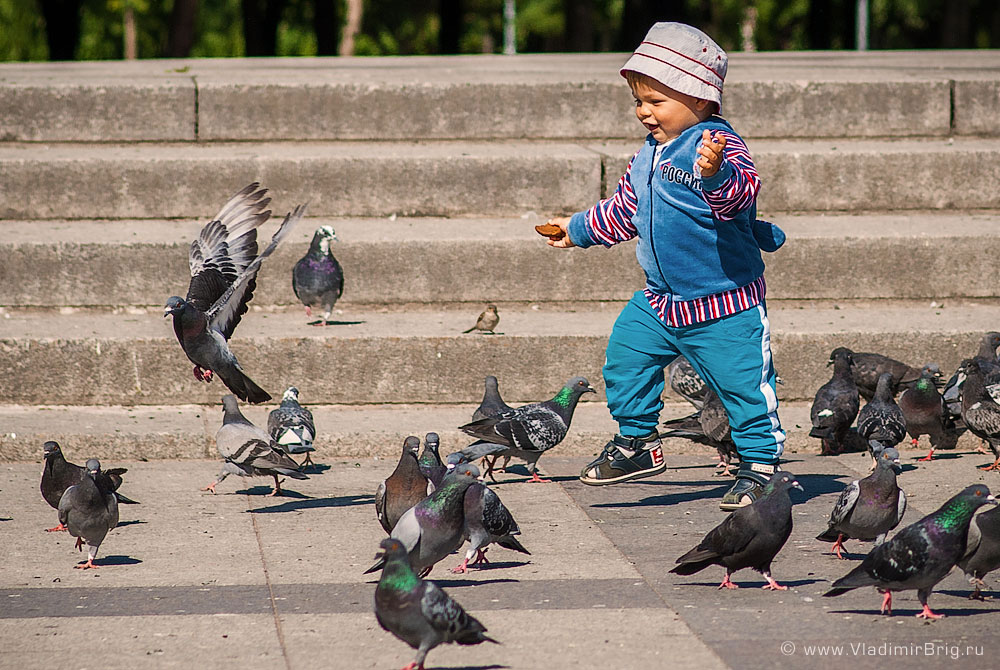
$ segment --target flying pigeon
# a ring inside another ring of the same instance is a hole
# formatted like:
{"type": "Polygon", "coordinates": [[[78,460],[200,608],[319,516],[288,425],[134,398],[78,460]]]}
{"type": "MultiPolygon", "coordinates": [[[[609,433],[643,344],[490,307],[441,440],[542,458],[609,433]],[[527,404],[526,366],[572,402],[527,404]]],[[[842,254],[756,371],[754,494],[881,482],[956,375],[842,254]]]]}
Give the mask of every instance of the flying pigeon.
{"type": "Polygon", "coordinates": [[[236,397],[232,395],[227,395],[222,398],[224,413],[223,423],[216,434],[216,443],[218,451],[225,461],[216,481],[200,490],[216,493],[215,487],[231,474],[244,477],[259,476],[273,476],[275,484],[271,496],[282,495],[278,475],[283,475],[300,480],[309,478],[299,471],[299,466],[271,437],[267,432],[250,422],[240,411],[236,397]]]}
{"type": "Polygon", "coordinates": [[[812,427],[808,435],[822,440],[821,454],[828,455],[840,454],[843,450],[848,431],[859,411],[859,392],[851,371],[853,364],[851,351],[842,347],[833,350],[828,365],[833,364],[834,370],[831,380],[817,390],[810,412],[812,427]]]}
{"type": "Polygon", "coordinates": [[[440,644],[455,642],[462,645],[473,645],[486,641],[497,643],[497,641],[485,635],[487,629],[476,619],[465,612],[463,608],[434,583],[423,580],[416,575],[407,558],[407,550],[399,540],[389,538],[380,543],[381,551],[375,556],[384,565],[374,596],[375,616],[381,627],[417,650],[416,659],[402,670],[424,670],[424,663],[427,653],[440,644]]]}
{"type": "Polygon", "coordinates": [[[718,588],[734,589],[739,587],[730,580],[733,573],[744,568],[751,568],[761,573],[769,583],[762,588],[766,590],[787,590],[787,586],[780,585],[771,575],[771,563],[786,542],[792,531],[792,505],[789,495],[789,488],[803,489],[792,474],[784,470],[774,474],[768,482],[761,497],[749,505],[735,510],[720,524],[710,531],[696,547],[677,559],[678,565],[669,572],[681,575],[692,575],[711,565],[719,565],[726,568],[726,575],[718,588]]]}
{"type": "Polygon", "coordinates": [[[932,461],[935,449],[955,449],[959,433],[954,422],[949,416],[944,399],[937,389],[936,380],[941,376],[937,365],[929,364],[922,368],[921,375],[915,384],[903,390],[897,402],[904,416],[907,434],[911,436],[911,445],[917,447],[919,435],[929,435],[931,446],[929,454],[918,461],[932,461]]]}
{"type": "Polygon", "coordinates": [[[460,426],[460,430],[480,441],[463,451],[477,452],[482,445],[490,445],[484,453],[478,453],[476,457],[484,456],[489,452],[504,456],[508,454],[525,460],[532,474],[531,482],[547,482],[538,476],[537,462],[541,454],[559,444],[566,436],[575,409],[581,395],[588,392],[597,393],[584,377],[572,377],[553,399],[523,406],[460,426]]]}
{"type": "Polygon", "coordinates": [[[982,578],[990,572],[1000,567],[1000,508],[994,508],[976,515],[970,524],[965,553],[958,562],[958,566],[964,571],[975,588],[974,593],[970,594],[969,598],[983,600],[980,589],[986,586],[982,578]]]}
{"type": "Polygon", "coordinates": [[[488,334],[495,334],[495,329],[499,322],[500,318],[497,311],[497,307],[493,304],[488,304],[483,312],[479,316],[475,325],[466,330],[462,331],[464,335],[474,330],[481,331],[488,334]]]}
{"type": "Polygon", "coordinates": [[[307,317],[311,317],[313,307],[323,312],[323,319],[311,325],[327,325],[334,306],[342,294],[344,282],[343,271],[339,263],[330,250],[330,242],[337,239],[333,226],[325,225],[316,229],[308,251],[295,265],[292,272],[292,284],[294,293],[305,307],[307,317]]]}
{"type": "Polygon", "coordinates": [[[693,405],[698,410],[702,407],[708,387],[692,366],[688,359],[683,356],[678,356],[667,366],[667,372],[670,388],[675,392],[693,405]]]}
{"type": "Polygon", "coordinates": [[[470,545],[461,564],[451,572],[458,573],[467,573],[469,565],[488,564],[486,552],[490,544],[494,544],[529,555],[531,554],[514,536],[520,534],[519,526],[497,494],[484,484],[476,482],[469,486],[465,494],[464,501],[465,537],[470,541],[470,545]],[[474,555],[476,560],[470,562],[474,555]]]}
{"type": "Polygon", "coordinates": [[[1000,407],[987,392],[984,376],[978,361],[972,359],[965,367],[966,375],[962,391],[962,419],[969,431],[987,442],[996,459],[992,465],[981,468],[985,470],[998,470],[1000,463],[1000,407]]]}
{"type": "Polygon", "coordinates": [[[720,398],[710,388],[706,388],[702,401],[701,409],[686,417],[665,421],[663,425],[671,430],[660,434],[660,438],[681,437],[716,448],[719,457],[718,474],[724,476],[730,475],[729,467],[734,456],[739,456],[732,438],[728,416],[720,398]]]}
{"type": "Polygon", "coordinates": [[[448,467],[443,462],[439,454],[440,442],[440,438],[438,434],[434,432],[430,432],[425,435],[424,448],[418,459],[418,463],[420,471],[433,485],[435,488],[440,485],[442,479],[448,471],[448,467]]]}
{"type": "MultiPolygon", "coordinates": [[[[40,489],[44,499],[53,509],[58,509],[59,503],[66,489],[82,481],[87,475],[87,468],[66,461],[58,442],[48,441],[43,444],[44,460],[40,489]]],[[[127,468],[115,468],[108,470],[100,470],[97,475],[103,488],[114,493],[118,502],[124,504],[140,504],[117,492],[122,483],[122,475],[127,472],[127,468]]],[[[58,526],[45,530],[50,532],[67,530],[61,522],[58,526]]]]}
{"type": "Polygon", "coordinates": [[[932,612],[928,605],[928,599],[934,586],[944,578],[962,557],[965,551],[970,522],[976,510],[986,503],[998,504],[986,486],[980,484],[968,487],[945,503],[941,508],[899,531],[891,540],[873,548],[863,561],[846,575],[833,583],[832,588],[822,595],[829,597],[837,596],[859,587],[874,586],[885,595],[880,612],[891,615],[891,600],[893,591],[916,590],[923,608],[916,618],[938,619],[943,616],[932,612]]]}
{"type": "MultiPolygon", "coordinates": [[[[485,378],[485,388],[482,401],[472,415],[472,422],[494,416],[513,409],[504,402],[499,394],[497,377],[490,375],[485,378]]],[[[492,454],[483,458],[486,469],[484,476],[489,476],[492,480],[498,455],[492,454]]],[[[504,472],[512,456],[506,454],[502,466],[498,469],[504,472]]]]}
{"type": "Polygon", "coordinates": [[[893,399],[891,387],[892,381],[892,373],[885,372],[879,378],[874,396],[858,413],[858,434],[868,442],[870,452],[873,458],[873,467],[881,450],[898,445],[905,438],[906,432],[905,418],[902,411],[893,399]]]}
{"type": "Polygon", "coordinates": [[[96,459],[89,459],[86,464],[85,475],[79,482],[66,489],[58,503],[58,513],[60,524],[66,527],[70,534],[77,539],[75,547],[81,551],[84,543],[88,544],[88,557],[86,562],[73,567],[81,569],[97,569],[93,562],[101,545],[109,530],[116,527],[119,518],[117,498],[112,490],[102,485],[100,474],[100,462],[96,459]]]}
{"type": "Polygon", "coordinates": [[[888,447],[879,454],[875,470],[865,478],[851,482],[840,494],[832,511],[827,530],[817,536],[818,540],[834,542],[832,549],[842,560],[843,540],[854,539],[866,541],[874,540],[876,546],[883,543],[888,532],[897,526],[903,518],[906,506],[906,495],[898,486],[896,477],[900,453],[893,447],[888,447]]]}
{"type": "Polygon", "coordinates": [[[298,402],[299,390],[291,385],[284,393],[279,407],[271,411],[268,416],[267,429],[272,439],[289,454],[307,454],[300,467],[305,467],[313,464],[310,452],[316,451],[313,445],[315,437],[315,427],[312,413],[307,409],[302,407],[298,402]]]}
{"type": "Polygon", "coordinates": [[[398,520],[405,512],[428,496],[434,490],[434,486],[420,470],[417,455],[421,442],[417,436],[408,436],[404,441],[400,458],[393,473],[379,484],[375,497],[376,512],[380,523],[387,533],[391,533],[398,520]]]}
{"type": "MultiPolygon", "coordinates": [[[[408,553],[412,568],[423,577],[429,573],[433,565],[460,547],[464,540],[465,519],[464,510],[464,499],[467,488],[476,482],[479,472],[475,465],[465,464],[456,468],[445,477],[441,485],[423,500],[404,512],[392,529],[390,537],[400,541],[408,553]]],[[[375,572],[383,567],[384,561],[379,560],[364,573],[375,572]]]]}
{"type": "Polygon", "coordinates": [[[304,212],[306,206],[300,205],[287,215],[265,250],[257,256],[257,228],[269,218],[271,210],[264,210],[271,200],[264,197],[266,189],[258,190],[259,184],[254,182],[234,195],[213,220],[204,226],[199,235],[192,243],[189,254],[191,279],[186,299],[174,295],[167,300],[163,317],[173,316],[174,331],[185,353],[194,365],[194,376],[201,381],[210,382],[215,372],[229,389],[242,400],[257,403],[268,401],[272,397],[246,375],[229,347],[228,342],[252,298],[260,265],[290,232],[304,212]]]}
{"type": "Polygon", "coordinates": [[[855,352],[845,348],[839,348],[849,352],[853,361],[852,374],[861,395],[868,402],[874,397],[879,377],[884,373],[890,373],[891,377],[890,389],[893,397],[902,385],[910,385],[920,377],[920,370],[894,359],[877,353],[855,352]]]}

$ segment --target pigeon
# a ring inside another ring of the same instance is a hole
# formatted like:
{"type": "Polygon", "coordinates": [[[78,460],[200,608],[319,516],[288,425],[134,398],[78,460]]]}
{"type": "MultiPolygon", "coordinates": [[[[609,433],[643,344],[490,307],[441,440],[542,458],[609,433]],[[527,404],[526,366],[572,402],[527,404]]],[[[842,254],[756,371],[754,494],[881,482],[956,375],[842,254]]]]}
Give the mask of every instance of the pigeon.
{"type": "MultiPolygon", "coordinates": [[[[961,424],[962,410],[962,388],[966,375],[966,368],[970,360],[976,360],[979,364],[987,391],[994,401],[1000,402],[1000,360],[995,352],[1000,344],[1000,333],[990,331],[986,333],[981,341],[979,350],[973,359],[964,359],[955,372],[945,385],[942,393],[947,409],[948,418],[961,424]]],[[[984,442],[979,451],[987,453],[984,442]]]]}
{"type": "Polygon", "coordinates": [[[770,574],[771,562],[784,545],[792,531],[792,505],[788,492],[790,488],[803,489],[792,474],[786,471],[778,471],[770,478],[761,497],[749,505],[735,510],[720,524],[711,530],[698,545],[677,559],[677,565],[669,572],[681,575],[692,575],[711,565],[719,565],[726,568],[726,575],[718,588],[734,589],[739,587],[730,580],[733,573],[744,568],[751,568],[761,573],[769,583],[762,588],[766,590],[787,590],[787,586],[780,585],[770,574]]]}
{"type": "Polygon", "coordinates": [[[421,473],[426,479],[430,481],[434,488],[438,487],[448,470],[447,466],[443,462],[439,454],[440,442],[440,438],[438,434],[434,432],[430,432],[425,435],[424,448],[418,459],[418,465],[421,473]]]}
{"type": "Polygon", "coordinates": [[[584,377],[572,377],[552,400],[526,405],[460,426],[460,430],[480,441],[466,449],[474,448],[471,453],[481,450],[483,445],[489,445],[484,453],[478,453],[477,458],[492,452],[504,456],[509,455],[524,459],[532,473],[531,482],[548,482],[538,476],[537,462],[541,454],[559,444],[566,436],[575,409],[582,393],[597,393],[584,377]]]}
{"type": "Polygon", "coordinates": [[[958,562],[958,567],[962,569],[969,578],[970,583],[974,585],[975,591],[969,595],[970,599],[985,600],[981,593],[981,588],[985,587],[983,577],[990,572],[1000,567],[1000,508],[994,508],[981,513],[974,516],[970,524],[965,553],[958,562]]]}
{"type": "Polygon", "coordinates": [[[279,407],[271,411],[268,416],[267,429],[272,439],[289,454],[307,454],[300,467],[304,467],[314,464],[309,453],[315,451],[313,444],[315,437],[315,426],[312,413],[298,403],[299,390],[291,385],[284,393],[279,407]]]}
{"type": "Polygon", "coordinates": [[[495,329],[499,322],[500,318],[497,311],[497,307],[493,304],[488,304],[483,312],[479,316],[475,325],[466,330],[462,331],[464,335],[474,330],[481,331],[488,334],[495,334],[495,329]]]}
{"type": "Polygon", "coordinates": [[[841,552],[844,540],[855,539],[866,541],[874,540],[876,546],[883,543],[888,532],[896,527],[902,519],[906,508],[906,495],[898,486],[896,476],[899,463],[899,453],[893,446],[880,452],[875,470],[865,478],[851,482],[840,494],[832,511],[827,530],[817,536],[818,540],[834,542],[832,549],[840,559],[844,558],[841,552]]]}
{"type": "MultiPolygon", "coordinates": [[[[467,488],[476,482],[479,472],[475,465],[465,464],[456,468],[445,477],[440,487],[414,506],[404,512],[392,529],[390,537],[400,541],[408,552],[412,568],[424,578],[436,563],[460,547],[464,540],[465,519],[464,510],[464,499],[467,488]]],[[[384,561],[380,559],[363,574],[375,572],[383,567],[384,561]]]]}
{"type": "MultiPolygon", "coordinates": [[[[66,489],[80,482],[87,474],[87,468],[66,461],[59,444],[54,441],[48,441],[43,444],[44,460],[40,489],[44,499],[53,509],[58,509],[59,503],[66,489]]],[[[114,492],[117,502],[124,504],[140,504],[117,492],[122,483],[122,475],[127,472],[127,468],[115,468],[108,470],[101,470],[97,475],[103,488],[114,492]]],[[[61,522],[58,526],[45,530],[48,532],[63,531],[67,529],[61,522]]]]}
{"type": "Polygon", "coordinates": [[[218,452],[225,460],[217,480],[202,489],[216,493],[215,487],[231,474],[244,477],[257,476],[273,476],[275,483],[271,496],[282,495],[278,475],[283,475],[300,480],[309,478],[299,471],[299,466],[280,445],[275,442],[267,432],[250,422],[240,411],[236,397],[230,394],[222,397],[224,412],[223,422],[216,434],[216,444],[218,452]]]}
{"type": "Polygon", "coordinates": [[[898,445],[905,438],[906,432],[905,418],[902,411],[893,399],[891,387],[892,381],[892,373],[884,372],[879,378],[874,396],[858,413],[858,434],[869,444],[869,451],[873,458],[873,466],[881,450],[898,445]]]}
{"type": "Polygon", "coordinates": [[[308,251],[295,265],[292,272],[292,287],[296,296],[305,307],[306,315],[311,318],[313,307],[323,311],[323,319],[311,325],[327,325],[334,306],[342,294],[344,282],[343,271],[339,263],[330,250],[330,242],[338,239],[332,226],[326,225],[316,229],[308,251]]]}
{"type": "Polygon", "coordinates": [[[833,364],[834,370],[831,380],[817,390],[810,412],[812,427],[808,435],[822,440],[821,455],[834,455],[843,452],[849,429],[859,411],[859,391],[852,375],[853,357],[849,349],[839,347],[831,353],[829,365],[833,364]]]}
{"type": "Polygon", "coordinates": [[[424,663],[427,653],[440,644],[455,642],[462,645],[474,645],[486,641],[499,643],[485,634],[487,629],[476,619],[465,612],[463,608],[434,583],[423,580],[416,575],[407,558],[407,549],[400,541],[390,538],[380,542],[381,551],[376,556],[384,565],[374,596],[375,616],[381,627],[417,650],[416,660],[402,670],[424,670],[424,663]]]}
{"type": "Polygon", "coordinates": [[[469,486],[465,494],[464,501],[465,537],[470,541],[470,545],[461,564],[452,570],[453,573],[467,573],[469,565],[488,564],[486,552],[490,544],[494,544],[529,555],[531,553],[513,536],[521,534],[518,525],[497,494],[484,484],[476,482],[469,486]],[[476,560],[470,562],[474,555],[476,560]]]}
{"type": "MultiPolygon", "coordinates": [[[[498,388],[498,379],[494,376],[490,375],[485,378],[485,388],[482,401],[472,415],[472,422],[494,416],[513,409],[502,400],[498,388]]],[[[489,476],[492,480],[498,454],[486,455],[483,459],[486,468],[485,476],[489,476]]],[[[511,457],[509,454],[504,456],[504,461],[499,471],[505,471],[511,457]]]]}
{"type": "Polygon", "coordinates": [[[877,353],[853,352],[845,348],[839,348],[844,349],[850,353],[853,361],[852,374],[860,394],[866,401],[870,401],[876,393],[878,379],[884,373],[888,372],[891,376],[890,386],[893,397],[901,385],[910,385],[920,377],[920,370],[894,359],[877,353]]]}
{"type": "Polygon", "coordinates": [[[928,599],[934,586],[943,579],[963,556],[971,519],[978,508],[987,503],[998,504],[985,485],[969,486],[946,502],[941,508],[899,531],[891,540],[873,548],[860,564],[843,577],[835,581],[824,597],[834,597],[859,587],[874,586],[885,595],[880,612],[891,615],[891,598],[894,591],[917,590],[918,598],[923,608],[916,618],[939,619],[944,615],[933,613],[928,606],[928,599]]]}
{"type": "Polygon", "coordinates": [[[303,215],[306,206],[300,205],[287,215],[265,250],[257,256],[257,228],[269,218],[271,211],[264,209],[270,202],[265,189],[258,190],[259,184],[254,182],[234,195],[213,220],[204,226],[199,235],[192,243],[189,254],[191,279],[186,299],[178,296],[169,297],[164,308],[164,317],[172,316],[175,334],[185,353],[194,365],[194,376],[201,381],[210,382],[215,372],[234,395],[245,401],[257,403],[269,401],[272,397],[247,376],[229,347],[228,342],[252,298],[257,274],[264,259],[274,251],[303,215]]]}
{"type": "Polygon", "coordinates": [[[678,355],[668,366],[667,371],[670,388],[690,403],[697,409],[701,409],[708,386],[695,370],[687,358],[678,355]]]}
{"type": "Polygon", "coordinates": [[[420,446],[420,439],[415,436],[408,436],[404,441],[400,458],[392,474],[380,483],[375,495],[376,512],[380,523],[387,533],[391,533],[398,520],[405,512],[428,496],[435,489],[429,479],[422,473],[416,456],[420,446]]]}
{"type": "Polygon", "coordinates": [[[86,562],[73,567],[81,569],[97,569],[93,562],[101,545],[109,530],[116,527],[119,518],[118,511],[118,501],[113,491],[105,485],[106,481],[101,479],[100,462],[96,459],[90,459],[86,462],[85,474],[79,482],[67,488],[60,499],[58,506],[58,513],[60,524],[65,526],[71,535],[77,538],[75,547],[81,551],[84,543],[88,544],[88,557],[86,562]]]}
{"type": "Polygon", "coordinates": [[[941,376],[937,365],[929,364],[922,368],[921,375],[915,384],[903,390],[898,399],[897,403],[903,413],[907,432],[911,438],[911,445],[917,447],[919,435],[929,435],[931,446],[929,454],[917,460],[924,461],[932,460],[935,449],[952,449],[956,447],[959,434],[954,422],[948,415],[944,399],[937,389],[936,380],[941,376]]]}
{"type": "Polygon", "coordinates": [[[719,456],[718,475],[727,476],[731,474],[729,468],[734,456],[738,457],[738,452],[731,436],[731,429],[727,413],[718,395],[708,387],[702,398],[703,403],[700,410],[688,416],[666,421],[663,425],[671,429],[660,434],[660,438],[681,437],[716,448],[719,456]]]}
{"type": "Polygon", "coordinates": [[[1000,463],[1000,407],[987,392],[983,373],[979,362],[973,359],[965,366],[966,377],[963,384],[962,395],[962,419],[969,431],[987,442],[996,459],[992,465],[986,466],[982,470],[998,470],[1000,463]]]}

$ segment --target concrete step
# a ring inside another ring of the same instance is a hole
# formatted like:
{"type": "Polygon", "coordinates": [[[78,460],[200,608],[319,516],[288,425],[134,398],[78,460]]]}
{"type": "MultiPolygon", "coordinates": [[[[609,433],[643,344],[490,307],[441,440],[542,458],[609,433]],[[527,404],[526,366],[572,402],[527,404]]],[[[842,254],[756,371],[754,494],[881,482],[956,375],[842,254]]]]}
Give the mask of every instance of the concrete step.
{"type": "MultiPolygon", "coordinates": [[[[618,71],[628,54],[556,54],[548,55],[427,57],[156,60],[114,63],[21,63],[0,65],[1,139],[19,141],[126,141],[398,139],[632,138],[643,134],[632,114],[632,98],[618,71]]],[[[969,52],[867,52],[731,54],[724,112],[747,137],[862,137],[996,134],[995,99],[1000,80],[995,74],[1000,58],[994,51],[969,52]]]]}
{"type": "MultiPolygon", "coordinates": [[[[444,141],[436,142],[343,142],[96,145],[0,143],[0,170],[4,175],[4,188],[0,192],[0,219],[55,219],[204,218],[215,213],[228,196],[247,183],[258,180],[272,190],[275,211],[287,211],[302,201],[310,202],[310,216],[463,216],[520,216],[531,210],[542,214],[579,211],[611,191],[637,147],[635,142],[572,143],[505,141],[485,143],[444,141]]],[[[859,211],[983,208],[1000,208],[1000,190],[980,187],[995,180],[996,165],[1000,163],[1000,139],[946,139],[896,140],[760,140],[751,145],[764,185],[757,206],[764,216],[783,211],[859,211]]]]}
{"type": "MultiPolygon", "coordinates": [[[[299,311],[254,309],[244,317],[231,346],[252,379],[277,397],[288,385],[296,384],[311,403],[476,403],[481,397],[483,376],[493,373],[500,379],[504,396],[514,402],[548,398],[572,375],[585,375],[600,390],[606,340],[621,304],[607,303],[577,310],[544,306],[500,305],[502,335],[460,334],[474,323],[480,309],[346,310],[338,317],[344,325],[312,328],[299,311]]],[[[227,391],[218,380],[208,385],[197,382],[159,306],[147,311],[135,308],[115,312],[7,310],[0,319],[0,374],[3,402],[24,404],[129,405],[213,404],[227,391]]],[[[771,301],[770,314],[775,365],[785,381],[778,398],[811,401],[816,389],[830,377],[825,364],[834,346],[884,353],[917,366],[934,360],[947,372],[976,350],[983,332],[1000,329],[1000,305],[954,300],[942,306],[925,303],[771,301]]]]}
{"type": "MultiPolygon", "coordinates": [[[[333,250],[344,267],[347,280],[341,306],[508,301],[539,302],[594,302],[627,300],[644,280],[630,243],[606,250],[558,252],[546,246],[533,229],[540,216],[514,219],[308,219],[262,268],[254,305],[298,305],[290,285],[290,268],[305,252],[315,226],[331,224],[339,234],[333,250]]],[[[771,218],[788,233],[788,243],[774,255],[766,255],[769,296],[773,299],[921,299],[982,298],[999,296],[997,284],[987,271],[1000,255],[1000,212],[924,212],[911,215],[779,215],[771,218]]],[[[0,221],[0,306],[161,306],[168,295],[185,292],[189,278],[187,251],[203,221],[0,221]]],[[[274,228],[270,224],[261,235],[265,240],[274,228]]]]}

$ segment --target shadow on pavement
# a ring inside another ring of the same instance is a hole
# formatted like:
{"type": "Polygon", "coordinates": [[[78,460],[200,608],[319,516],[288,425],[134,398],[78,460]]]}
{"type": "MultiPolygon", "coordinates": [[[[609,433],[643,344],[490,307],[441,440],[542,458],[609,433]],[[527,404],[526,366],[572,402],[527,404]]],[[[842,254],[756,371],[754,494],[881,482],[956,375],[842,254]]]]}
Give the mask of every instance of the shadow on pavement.
{"type": "Polygon", "coordinates": [[[96,562],[100,567],[107,566],[134,565],[142,563],[142,560],[127,556],[119,555],[109,555],[97,560],[96,562]]]}
{"type": "Polygon", "coordinates": [[[345,507],[350,506],[374,504],[374,496],[370,494],[353,495],[323,498],[314,498],[303,496],[299,499],[286,502],[276,505],[247,510],[252,513],[278,513],[309,509],[345,507]]]}
{"type": "Polygon", "coordinates": [[[127,521],[119,521],[116,526],[116,528],[121,528],[121,527],[148,523],[149,522],[138,520],[129,520],[127,521]]]}
{"type": "Polygon", "coordinates": [[[431,576],[429,579],[442,588],[452,588],[472,586],[487,584],[514,583],[520,583],[520,580],[515,579],[503,578],[479,580],[461,579],[435,579],[431,576]]]}
{"type": "MultiPolygon", "coordinates": [[[[622,508],[656,506],[669,506],[702,499],[721,499],[722,495],[731,487],[731,480],[722,485],[697,491],[688,491],[647,497],[636,501],[604,503],[595,503],[590,507],[599,508],[622,508]]],[[[699,485],[705,485],[705,482],[698,482],[699,485]]],[[[686,484],[696,484],[692,482],[686,484]]]]}
{"type": "MultiPolygon", "coordinates": [[[[756,575],[747,574],[745,579],[754,579],[754,581],[747,581],[744,579],[740,579],[740,573],[738,572],[733,575],[732,580],[741,588],[752,589],[756,588],[759,589],[768,583],[764,580],[756,581],[756,575]]],[[[784,580],[780,579],[780,575],[771,574],[782,585],[791,588],[795,588],[827,581],[822,579],[814,579],[784,580]]],[[[685,582],[679,581],[674,583],[674,586],[679,587],[683,586],[688,587],[711,587],[718,590],[719,581],[711,582],[685,582]]],[[[706,569],[717,568],[721,575],[725,569],[719,566],[712,566],[706,569]]]]}
{"type": "MultiPolygon", "coordinates": [[[[233,492],[238,495],[256,495],[269,497],[274,488],[269,485],[259,485],[233,492]]],[[[299,492],[283,488],[281,494],[272,497],[279,498],[291,498],[308,499],[308,496],[299,492]]]]}

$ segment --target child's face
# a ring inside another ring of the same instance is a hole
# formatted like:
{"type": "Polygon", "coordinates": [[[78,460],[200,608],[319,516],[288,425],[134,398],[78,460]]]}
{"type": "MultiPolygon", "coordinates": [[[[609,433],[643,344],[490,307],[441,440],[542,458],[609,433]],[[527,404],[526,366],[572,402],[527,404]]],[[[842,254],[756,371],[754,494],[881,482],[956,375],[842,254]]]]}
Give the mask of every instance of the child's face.
{"type": "Polygon", "coordinates": [[[648,77],[642,77],[631,86],[636,104],[636,116],[658,143],[663,143],[680,135],[683,131],[710,116],[710,102],[675,91],[648,77]]]}

